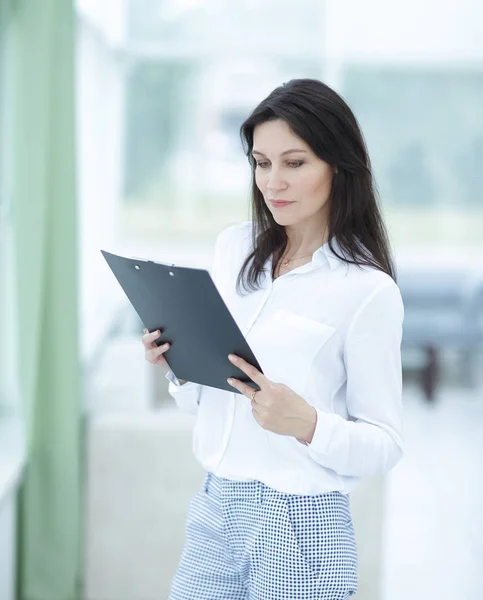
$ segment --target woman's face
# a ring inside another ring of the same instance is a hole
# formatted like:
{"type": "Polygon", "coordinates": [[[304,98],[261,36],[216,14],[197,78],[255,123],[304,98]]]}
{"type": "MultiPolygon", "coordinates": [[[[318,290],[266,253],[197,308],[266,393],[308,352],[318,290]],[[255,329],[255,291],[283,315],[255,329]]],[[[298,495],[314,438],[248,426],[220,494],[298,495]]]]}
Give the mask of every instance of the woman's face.
{"type": "Polygon", "coordinates": [[[265,122],[255,127],[254,132],[252,153],[256,162],[255,175],[256,184],[263,196],[266,204],[278,225],[291,226],[304,222],[313,217],[319,218],[323,227],[327,221],[328,209],[328,199],[332,183],[333,171],[329,164],[317,157],[308,145],[300,138],[293,133],[285,121],[278,119],[265,122]],[[282,206],[274,205],[272,200],[284,200],[292,203],[282,206]]]}

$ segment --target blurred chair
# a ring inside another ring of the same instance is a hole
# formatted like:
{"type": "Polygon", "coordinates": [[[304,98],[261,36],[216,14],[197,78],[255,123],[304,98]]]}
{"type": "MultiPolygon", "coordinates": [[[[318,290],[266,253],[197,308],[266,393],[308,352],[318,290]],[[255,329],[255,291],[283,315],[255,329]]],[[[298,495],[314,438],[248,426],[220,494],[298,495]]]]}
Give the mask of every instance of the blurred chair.
{"type": "Polygon", "coordinates": [[[468,269],[418,268],[420,269],[398,269],[398,281],[405,308],[402,348],[418,348],[423,349],[426,359],[422,372],[421,384],[426,398],[430,401],[434,400],[441,373],[439,360],[441,351],[446,348],[459,350],[461,360],[461,374],[464,382],[470,385],[475,385],[477,381],[479,353],[483,346],[483,273],[468,269]]]}

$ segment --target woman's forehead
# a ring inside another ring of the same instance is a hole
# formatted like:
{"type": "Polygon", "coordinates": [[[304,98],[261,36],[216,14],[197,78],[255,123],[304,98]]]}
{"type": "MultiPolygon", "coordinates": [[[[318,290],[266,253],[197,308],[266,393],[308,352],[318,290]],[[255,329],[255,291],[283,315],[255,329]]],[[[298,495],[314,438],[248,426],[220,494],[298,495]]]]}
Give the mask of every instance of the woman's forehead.
{"type": "Polygon", "coordinates": [[[252,153],[260,153],[265,154],[270,153],[280,155],[280,154],[298,151],[309,152],[310,148],[302,139],[293,132],[285,121],[279,119],[264,122],[255,127],[253,137],[253,149],[252,153]]]}

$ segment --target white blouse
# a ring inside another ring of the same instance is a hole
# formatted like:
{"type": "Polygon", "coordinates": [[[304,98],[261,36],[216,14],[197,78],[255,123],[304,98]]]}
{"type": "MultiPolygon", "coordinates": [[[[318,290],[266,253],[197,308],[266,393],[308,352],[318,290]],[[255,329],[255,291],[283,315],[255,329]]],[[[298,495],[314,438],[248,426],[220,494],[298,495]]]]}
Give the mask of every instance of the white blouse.
{"type": "Polygon", "coordinates": [[[197,415],[193,437],[193,453],[204,468],[218,476],[236,480],[258,480],[282,492],[297,494],[320,494],[335,490],[349,494],[361,477],[387,472],[402,458],[402,373],[400,353],[404,310],[399,288],[390,276],[374,268],[351,265],[337,258],[330,250],[327,243],[314,252],[311,261],[271,280],[271,259],[267,260],[261,288],[244,296],[237,295],[236,280],[242,263],[252,249],[251,238],[252,221],[226,227],[217,237],[211,274],[216,286],[268,378],[286,384],[316,409],[318,421],[311,444],[303,444],[293,437],[276,434],[262,428],[252,416],[250,400],[243,395],[190,382],[181,386],[171,370],[167,374],[169,392],[181,409],[197,415]]]}

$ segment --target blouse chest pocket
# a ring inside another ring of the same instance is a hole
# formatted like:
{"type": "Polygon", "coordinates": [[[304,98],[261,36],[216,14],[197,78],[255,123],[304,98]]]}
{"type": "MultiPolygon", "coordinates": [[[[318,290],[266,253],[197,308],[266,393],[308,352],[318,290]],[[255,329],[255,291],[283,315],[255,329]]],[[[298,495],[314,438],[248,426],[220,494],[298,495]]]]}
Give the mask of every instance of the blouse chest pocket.
{"type": "Polygon", "coordinates": [[[271,380],[286,384],[297,393],[301,394],[305,389],[314,358],[323,345],[329,340],[336,330],[334,327],[295,313],[282,309],[277,309],[257,327],[248,341],[258,359],[265,374],[271,380]]]}

